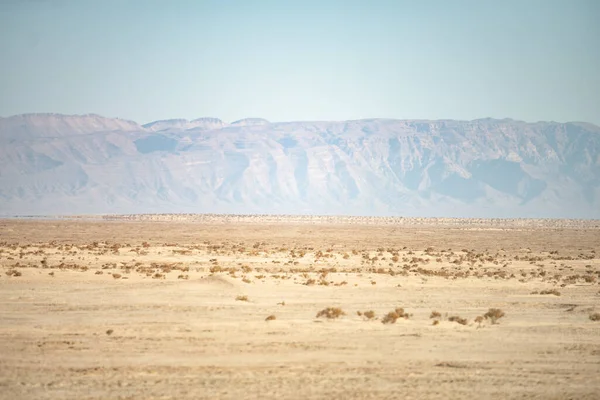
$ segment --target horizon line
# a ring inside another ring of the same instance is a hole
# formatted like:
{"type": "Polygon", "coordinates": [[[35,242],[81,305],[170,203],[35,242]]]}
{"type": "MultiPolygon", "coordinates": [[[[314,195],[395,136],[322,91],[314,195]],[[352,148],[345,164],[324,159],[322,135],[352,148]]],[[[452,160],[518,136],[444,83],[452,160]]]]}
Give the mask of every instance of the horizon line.
{"type": "Polygon", "coordinates": [[[229,125],[233,125],[248,120],[261,120],[271,124],[311,122],[315,123],[320,122],[327,122],[331,123],[380,120],[397,121],[430,122],[444,122],[448,121],[461,122],[472,122],[486,120],[519,122],[528,124],[545,123],[557,123],[561,124],[576,123],[589,124],[600,128],[600,126],[592,122],[572,120],[567,121],[545,120],[529,121],[507,117],[500,118],[494,117],[483,117],[471,119],[435,118],[423,119],[425,118],[403,118],[381,117],[370,117],[354,119],[336,119],[326,120],[322,119],[290,120],[271,121],[265,118],[259,117],[247,117],[235,120],[231,122],[227,122],[217,117],[209,116],[195,118],[191,119],[183,118],[170,118],[153,120],[148,122],[142,123],[132,119],[120,117],[111,117],[92,112],[79,114],[69,114],[54,112],[31,112],[27,113],[15,114],[4,117],[0,115],[0,119],[8,119],[17,117],[38,116],[86,117],[91,116],[102,118],[118,120],[135,123],[141,127],[158,122],[179,121],[193,122],[205,119],[214,119],[229,125]]]}

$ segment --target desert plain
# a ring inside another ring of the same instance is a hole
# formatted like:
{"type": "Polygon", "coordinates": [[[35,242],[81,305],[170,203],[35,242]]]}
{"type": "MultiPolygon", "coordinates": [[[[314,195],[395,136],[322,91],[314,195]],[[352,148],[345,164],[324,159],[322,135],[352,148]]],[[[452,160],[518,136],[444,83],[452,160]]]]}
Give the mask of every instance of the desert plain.
{"type": "Polygon", "coordinates": [[[0,219],[0,399],[263,399],[268,398],[289,399],[600,399],[600,221],[449,220],[273,217],[124,216],[111,218],[0,219]]]}

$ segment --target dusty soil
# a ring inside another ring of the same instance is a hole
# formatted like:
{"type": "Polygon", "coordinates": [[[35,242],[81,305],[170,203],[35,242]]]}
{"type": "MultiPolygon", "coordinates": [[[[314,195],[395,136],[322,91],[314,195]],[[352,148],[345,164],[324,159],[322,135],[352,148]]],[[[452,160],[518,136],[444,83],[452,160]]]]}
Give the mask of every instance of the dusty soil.
{"type": "Polygon", "coordinates": [[[530,225],[443,224],[339,223],[302,224],[295,220],[237,222],[216,217],[207,222],[172,221],[0,220],[0,399],[160,398],[294,398],[363,399],[386,398],[425,399],[478,398],[597,399],[600,392],[600,321],[593,320],[600,311],[600,230],[592,224],[535,227],[530,225]],[[316,315],[329,306],[344,313],[333,319],[316,315]],[[500,309],[504,315],[494,321],[489,309],[500,309]],[[393,323],[382,323],[386,314],[403,307],[389,317],[393,323]]]}

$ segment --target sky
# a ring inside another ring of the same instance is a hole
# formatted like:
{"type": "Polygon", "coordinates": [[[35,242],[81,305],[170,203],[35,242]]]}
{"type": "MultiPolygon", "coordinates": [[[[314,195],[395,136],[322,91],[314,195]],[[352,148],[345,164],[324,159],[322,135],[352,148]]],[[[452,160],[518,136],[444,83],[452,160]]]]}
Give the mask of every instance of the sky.
{"type": "Polygon", "coordinates": [[[271,121],[338,120],[369,118],[442,119],[510,118],[528,121],[584,121],[600,125],[600,1],[596,0],[456,0],[422,1],[342,0],[212,0],[0,0],[0,116],[39,112],[71,114],[93,113],[145,123],[158,119],[216,117],[228,122],[247,117],[262,117],[271,121]]]}

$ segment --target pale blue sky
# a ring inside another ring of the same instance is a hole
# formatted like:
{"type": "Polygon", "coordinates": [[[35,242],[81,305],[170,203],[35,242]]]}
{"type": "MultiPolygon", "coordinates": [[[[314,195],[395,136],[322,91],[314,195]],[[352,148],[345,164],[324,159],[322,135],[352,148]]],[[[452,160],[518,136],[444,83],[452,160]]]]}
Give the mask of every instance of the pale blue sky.
{"type": "Polygon", "coordinates": [[[261,117],[274,121],[307,120],[338,120],[377,117],[439,119],[511,118],[527,120],[586,121],[600,125],[600,0],[438,1],[316,0],[299,1],[165,0],[0,0],[0,116],[32,112],[53,112],[69,114],[96,113],[110,117],[121,117],[143,123],[158,119],[215,116],[228,122],[245,117],[261,117]]]}

